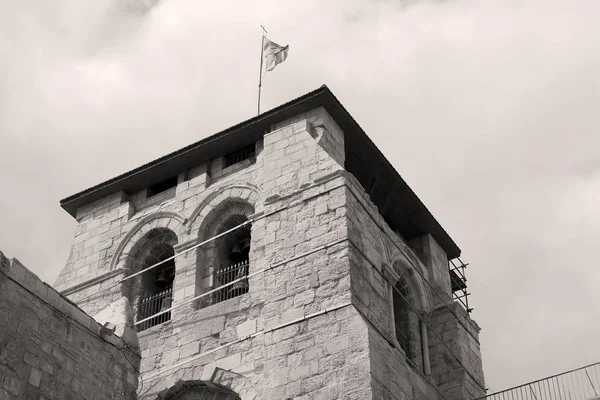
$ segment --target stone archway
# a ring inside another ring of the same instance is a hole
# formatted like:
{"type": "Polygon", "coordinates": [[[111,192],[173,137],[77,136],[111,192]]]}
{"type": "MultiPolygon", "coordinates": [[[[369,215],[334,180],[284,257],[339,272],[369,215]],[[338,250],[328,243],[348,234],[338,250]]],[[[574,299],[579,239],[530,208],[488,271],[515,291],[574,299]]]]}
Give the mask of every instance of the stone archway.
{"type": "Polygon", "coordinates": [[[216,190],[205,197],[190,215],[187,225],[187,232],[190,233],[200,232],[202,226],[209,213],[225,201],[236,201],[250,204],[256,212],[260,211],[261,206],[260,197],[261,194],[259,188],[245,183],[232,183],[216,190]]]}
{"type": "Polygon", "coordinates": [[[170,308],[173,296],[173,285],[175,278],[176,267],[174,247],[178,242],[177,235],[171,230],[167,228],[153,228],[133,245],[125,260],[125,266],[134,273],[141,273],[128,282],[129,286],[126,292],[135,310],[138,332],[171,320],[171,312],[160,313],[164,310],[170,308]],[[146,269],[157,264],[155,268],[146,271],[146,269]]]}
{"type": "Polygon", "coordinates": [[[196,282],[197,294],[222,286],[226,286],[214,293],[211,297],[207,297],[196,303],[196,307],[200,308],[239,296],[249,291],[249,281],[242,279],[250,273],[250,249],[252,245],[251,234],[252,226],[249,222],[249,217],[256,211],[252,204],[244,200],[234,199],[225,199],[213,207],[203,219],[198,231],[198,240],[202,241],[214,237],[219,237],[206,245],[198,248],[196,252],[196,282]],[[241,258],[232,258],[232,248],[237,248],[241,258]],[[220,236],[223,232],[227,232],[233,228],[237,229],[225,235],[220,236]],[[246,223],[247,225],[239,226],[246,223]]]}
{"type": "Polygon", "coordinates": [[[131,253],[133,247],[150,231],[156,228],[166,228],[174,232],[180,243],[185,236],[185,226],[188,220],[177,213],[165,211],[161,211],[146,216],[139,220],[125,235],[119,244],[110,262],[110,269],[125,268],[126,260],[129,253],[131,253]]]}
{"type": "Polygon", "coordinates": [[[172,387],[163,391],[157,396],[156,400],[212,400],[216,399],[223,400],[241,400],[240,396],[232,390],[224,386],[217,383],[198,380],[192,380],[184,381],[180,380],[172,387]]]}

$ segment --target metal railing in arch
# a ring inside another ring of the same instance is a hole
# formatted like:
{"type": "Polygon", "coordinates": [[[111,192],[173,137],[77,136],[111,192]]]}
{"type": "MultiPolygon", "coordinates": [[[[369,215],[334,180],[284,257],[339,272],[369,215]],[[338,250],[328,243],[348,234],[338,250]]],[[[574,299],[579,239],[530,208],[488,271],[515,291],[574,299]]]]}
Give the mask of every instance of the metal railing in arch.
{"type": "Polygon", "coordinates": [[[139,310],[138,314],[140,320],[144,320],[141,324],[137,325],[137,330],[141,331],[168,321],[171,319],[171,312],[162,312],[169,309],[172,307],[173,294],[172,287],[170,286],[160,292],[142,299],[138,305],[139,310]]]}
{"type": "MultiPolygon", "coordinates": [[[[214,274],[215,282],[215,287],[209,291],[212,295],[214,304],[239,296],[248,292],[249,288],[248,280],[249,270],[249,260],[241,261],[221,268],[214,274]]],[[[139,304],[138,320],[135,324],[137,327],[138,332],[166,322],[171,320],[171,309],[173,301],[173,290],[170,285],[168,288],[156,294],[143,298],[139,304]]]]}
{"type": "Polygon", "coordinates": [[[231,286],[226,286],[215,293],[215,301],[216,303],[230,299],[246,293],[248,292],[249,288],[247,279],[242,279],[247,277],[249,272],[249,263],[247,259],[246,261],[235,263],[220,269],[215,273],[215,281],[218,287],[222,286],[237,280],[235,284],[231,286]]]}

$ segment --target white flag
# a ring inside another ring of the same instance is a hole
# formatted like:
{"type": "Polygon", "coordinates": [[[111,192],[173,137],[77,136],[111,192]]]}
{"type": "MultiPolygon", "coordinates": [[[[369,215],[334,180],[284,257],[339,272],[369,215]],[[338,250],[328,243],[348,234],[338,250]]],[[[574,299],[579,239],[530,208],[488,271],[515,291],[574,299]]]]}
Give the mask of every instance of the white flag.
{"type": "Polygon", "coordinates": [[[263,58],[265,59],[265,63],[266,71],[271,71],[279,64],[285,61],[288,53],[289,45],[281,46],[277,44],[266,38],[265,39],[263,50],[263,58]]]}

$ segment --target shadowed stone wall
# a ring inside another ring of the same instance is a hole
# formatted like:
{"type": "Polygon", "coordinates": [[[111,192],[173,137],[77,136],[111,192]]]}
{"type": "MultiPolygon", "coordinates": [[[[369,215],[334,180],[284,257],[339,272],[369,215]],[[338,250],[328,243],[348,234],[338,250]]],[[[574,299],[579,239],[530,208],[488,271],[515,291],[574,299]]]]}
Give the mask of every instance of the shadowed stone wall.
{"type": "Polygon", "coordinates": [[[103,332],[101,325],[23,266],[16,259],[8,260],[0,251],[0,399],[47,399],[101,399],[132,400],[137,399],[138,372],[140,356],[134,342],[128,343],[110,332],[103,332]]]}

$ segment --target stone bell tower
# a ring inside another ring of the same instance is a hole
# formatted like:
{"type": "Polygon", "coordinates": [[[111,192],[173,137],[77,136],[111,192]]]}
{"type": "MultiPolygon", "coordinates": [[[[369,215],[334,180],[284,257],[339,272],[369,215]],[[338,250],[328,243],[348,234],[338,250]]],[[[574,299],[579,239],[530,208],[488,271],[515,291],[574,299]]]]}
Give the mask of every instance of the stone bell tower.
{"type": "Polygon", "coordinates": [[[456,400],[478,398],[485,394],[477,325],[454,299],[448,260],[460,256],[460,250],[328,88],[324,86],[286,104],[63,200],[60,205],[79,222],[68,261],[55,286],[99,322],[119,320],[137,335],[142,354],[138,398],[161,399],[424,399],[456,400]]]}

